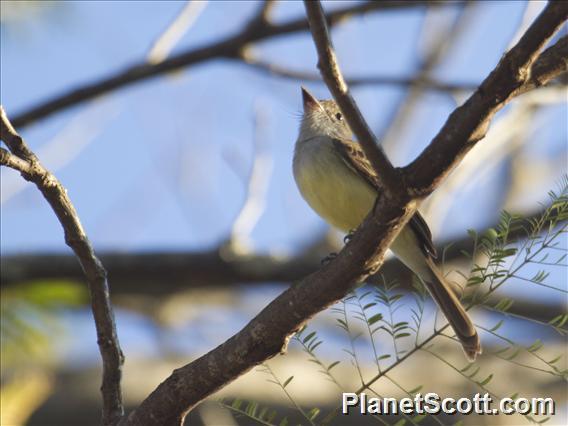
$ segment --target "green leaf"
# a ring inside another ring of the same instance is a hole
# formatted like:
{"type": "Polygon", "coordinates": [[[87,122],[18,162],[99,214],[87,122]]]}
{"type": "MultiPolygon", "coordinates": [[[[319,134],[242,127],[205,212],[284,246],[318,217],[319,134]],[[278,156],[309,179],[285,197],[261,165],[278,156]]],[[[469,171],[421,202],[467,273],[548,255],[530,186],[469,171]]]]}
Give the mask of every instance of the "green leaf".
{"type": "Polygon", "coordinates": [[[372,316],[368,319],[368,323],[369,325],[373,325],[375,323],[383,319],[383,315],[379,313],[372,316]]]}
{"type": "Polygon", "coordinates": [[[549,324],[554,326],[558,328],[560,328],[564,326],[568,320],[568,314],[562,314],[555,317],[548,322],[549,324]]]}
{"type": "Polygon", "coordinates": [[[493,374],[488,375],[483,381],[479,382],[477,382],[480,386],[484,386],[488,384],[492,379],[493,378],[493,374]]]}
{"type": "Polygon", "coordinates": [[[495,305],[495,309],[503,312],[507,312],[509,308],[513,305],[513,300],[512,300],[508,298],[503,298],[495,305]]]}
{"type": "Polygon", "coordinates": [[[495,326],[490,329],[489,330],[489,331],[494,332],[497,330],[503,325],[504,321],[502,320],[500,320],[495,326]]]}
{"type": "Polygon", "coordinates": [[[339,327],[346,331],[349,331],[349,328],[346,322],[347,321],[341,320],[343,319],[336,318],[336,320],[339,324],[339,327]]]}
{"type": "Polygon", "coordinates": [[[239,399],[235,399],[230,406],[237,410],[241,410],[240,409],[243,403],[243,401],[239,399]]]}
{"type": "Polygon", "coordinates": [[[320,409],[315,407],[314,407],[307,413],[307,417],[311,420],[313,421],[318,415],[320,413],[320,409]]]}
{"type": "Polygon", "coordinates": [[[474,371],[467,376],[471,378],[472,378],[480,371],[480,367],[479,366],[475,366],[474,371]]]}
{"type": "Polygon", "coordinates": [[[400,322],[399,322],[395,324],[394,323],[393,329],[395,330],[406,327],[408,324],[408,322],[404,321],[400,322]]]}
{"type": "Polygon", "coordinates": [[[510,361],[512,360],[518,356],[521,350],[520,348],[516,348],[511,355],[503,358],[510,361]]]}
{"type": "Polygon", "coordinates": [[[249,401],[251,402],[248,402],[245,412],[251,417],[256,417],[257,407],[258,409],[258,403],[254,401],[249,401]]]}
{"type": "Polygon", "coordinates": [[[339,364],[340,364],[341,361],[334,361],[336,362],[332,362],[327,368],[328,372],[329,371],[333,368],[339,364]]]}
{"type": "Polygon", "coordinates": [[[318,341],[312,345],[309,346],[309,351],[313,353],[318,346],[322,343],[321,339],[320,341],[318,341]]]}
{"type": "Polygon", "coordinates": [[[532,352],[536,352],[540,349],[541,349],[543,345],[539,338],[534,343],[527,348],[527,351],[532,352]]]}
{"type": "Polygon", "coordinates": [[[309,333],[303,340],[303,342],[304,344],[311,340],[316,334],[315,330],[314,332],[309,333]]]}
{"type": "Polygon", "coordinates": [[[294,376],[290,376],[283,384],[282,387],[285,388],[286,388],[287,385],[293,380],[294,376]]]}

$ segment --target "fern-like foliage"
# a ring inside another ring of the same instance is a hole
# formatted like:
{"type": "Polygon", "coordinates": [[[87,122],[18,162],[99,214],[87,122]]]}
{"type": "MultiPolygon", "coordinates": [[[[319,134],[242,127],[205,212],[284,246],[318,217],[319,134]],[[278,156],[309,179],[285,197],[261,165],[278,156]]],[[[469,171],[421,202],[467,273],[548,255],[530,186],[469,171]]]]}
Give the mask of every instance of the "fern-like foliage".
{"type": "MultiPolygon", "coordinates": [[[[566,299],[567,295],[566,283],[550,283],[552,274],[567,273],[567,244],[561,240],[568,232],[568,175],[562,180],[558,191],[549,193],[550,201],[539,215],[528,219],[505,212],[501,214],[498,225],[480,234],[474,231],[468,231],[473,243],[473,252],[462,254],[472,262],[469,274],[461,274],[465,297],[463,302],[467,310],[486,311],[491,322],[476,324],[483,340],[490,339],[492,343],[484,356],[509,364],[521,373],[528,370],[561,381],[568,380],[565,353],[552,354],[545,353],[542,338],[529,343],[518,343],[505,332],[508,322],[521,320],[554,331],[564,342],[567,334],[568,313],[551,313],[550,318],[533,318],[520,312],[511,312],[516,298],[503,296],[503,289],[509,286],[540,288],[566,299]]],[[[340,391],[360,393],[365,392],[378,397],[379,382],[393,386],[405,395],[413,397],[425,388],[424,384],[415,383],[408,386],[401,383],[391,373],[403,364],[413,367],[408,359],[420,352],[427,355],[460,376],[480,392],[492,395],[495,400],[505,397],[516,398],[519,394],[518,383],[508,395],[499,394],[492,388],[497,376],[497,372],[487,371],[478,363],[463,362],[461,366],[437,349],[440,343],[450,339],[457,341],[446,322],[431,313],[431,304],[424,288],[418,279],[413,282],[412,291],[403,290],[398,283],[383,280],[382,285],[357,289],[330,310],[347,343],[343,350],[347,355],[348,363],[322,355],[325,344],[318,331],[304,327],[293,339],[320,373],[340,391]],[[356,390],[343,384],[336,373],[338,368],[353,368],[360,384],[356,390]],[[370,376],[363,360],[366,352],[375,372],[370,376]]],[[[304,420],[301,424],[343,424],[345,419],[338,419],[339,409],[324,414],[317,408],[306,411],[286,388],[295,377],[279,380],[267,364],[262,369],[269,377],[269,381],[280,387],[290,403],[304,420]]],[[[266,425],[287,424],[288,419],[284,418],[277,422],[277,414],[269,409],[260,409],[257,404],[237,400],[223,406],[266,425]]],[[[431,423],[445,424],[437,416],[421,415],[403,415],[395,421],[397,426],[408,424],[417,425],[428,417],[431,423]]],[[[545,423],[549,417],[536,418],[526,414],[528,422],[545,423]]],[[[376,415],[375,420],[382,424],[389,424],[386,419],[376,415]]]]}

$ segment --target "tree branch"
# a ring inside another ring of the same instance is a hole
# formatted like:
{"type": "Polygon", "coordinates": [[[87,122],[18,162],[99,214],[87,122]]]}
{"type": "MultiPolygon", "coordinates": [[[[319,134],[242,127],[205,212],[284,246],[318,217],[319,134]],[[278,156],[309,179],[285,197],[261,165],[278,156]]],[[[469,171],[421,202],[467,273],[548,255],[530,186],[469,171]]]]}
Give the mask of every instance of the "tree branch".
{"type": "MultiPolygon", "coordinates": [[[[249,285],[269,283],[279,283],[288,284],[316,271],[321,265],[321,258],[337,248],[325,244],[322,240],[315,242],[303,252],[291,258],[258,254],[233,254],[228,258],[221,253],[222,247],[210,251],[196,252],[152,252],[138,253],[104,252],[100,253],[100,258],[113,282],[113,295],[118,296],[145,295],[151,297],[171,295],[176,292],[197,288],[230,287],[243,283],[249,285]]],[[[34,253],[2,256],[0,260],[0,280],[2,288],[24,282],[39,280],[81,280],[82,273],[73,256],[63,254],[34,253]]],[[[444,254],[446,264],[463,259],[463,252],[471,253],[473,249],[473,241],[468,235],[458,239],[442,241],[436,244],[437,251],[444,254]]],[[[389,281],[390,277],[397,278],[403,288],[411,289],[411,272],[393,257],[381,266],[381,274],[389,281]]],[[[512,241],[526,237],[525,229],[519,228],[511,230],[508,237],[512,241]]],[[[524,215],[528,221],[541,218],[543,209],[529,214],[524,215]]],[[[370,283],[381,279],[370,277],[370,283]]],[[[494,223],[486,228],[494,228],[498,225],[494,223]]]]}
{"type": "MultiPolygon", "coordinates": [[[[424,90],[431,90],[450,93],[474,91],[479,85],[472,83],[459,83],[445,82],[430,78],[389,76],[382,76],[377,76],[346,77],[346,83],[351,87],[358,86],[385,85],[419,87],[424,90]]],[[[291,69],[274,63],[267,62],[249,55],[243,55],[242,60],[248,65],[256,69],[277,77],[299,81],[307,81],[319,83],[323,83],[321,75],[305,71],[291,69]]]]}
{"type": "MultiPolygon", "coordinates": [[[[387,202],[380,195],[375,207],[345,247],[334,260],[283,293],[273,301],[243,329],[224,343],[193,362],[178,369],[152,392],[124,421],[123,425],[140,425],[179,424],[189,410],[204,398],[261,362],[285,350],[289,336],[301,327],[309,318],[342,298],[356,283],[365,279],[374,268],[381,265],[385,251],[400,229],[414,212],[414,201],[401,197],[387,202]]],[[[495,90],[496,101],[480,104],[467,102],[458,114],[452,114],[454,127],[464,128],[460,138],[453,138],[452,128],[444,130],[442,136],[459,147],[463,145],[463,140],[471,140],[480,136],[477,126],[469,126],[469,113],[483,117],[490,117],[511,98],[515,90],[527,80],[529,67],[541,48],[559,25],[558,20],[565,19],[567,4],[558,2],[549,4],[520,41],[507,55],[507,76],[502,76],[503,60],[488,79],[497,80],[505,85],[484,84],[480,90],[486,97],[491,97],[489,90],[495,90]],[[509,74],[515,77],[513,85],[509,84],[509,74]]],[[[446,174],[448,164],[457,164],[464,154],[454,160],[453,155],[459,155],[461,150],[434,143],[427,155],[422,154],[421,161],[429,157],[431,167],[419,183],[435,188],[446,174]]],[[[329,89],[336,90],[347,106],[352,105],[345,84],[339,78],[330,79],[330,83],[340,82],[329,89]]],[[[327,30],[320,24],[311,28],[316,44],[321,36],[318,32],[327,30]]],[[[328,65],[334,65],[333,53],[329,44],[321,49],[329,55],[328,65]]],[[[323,72],[330,77],[339,77],[338,70],[331,69],[323,72]]],[[[306,4],[311,19],[319,12],[310,6],[311,2],[306,4]]]]}
{"type": "MultiPolygon", "coordinates": [[[[540,50],[568,17],[568,2],[550,2],[518,42],[501,60],[497,66],[467,101],[453,112],[437,135],[420,156],[402,170],[405,180],[414,196],[424,197],[431,193],[438,184],[485,135],[492,117],[513,97],[525,92],[525,86],[535,88],[541,83],[531,78],[531,68],[540,50]]],[[[564,37],[546,52],[542,66],[549,71],[542,74],[542,81],[549,79],[557,71],[562,71],[562,62],[566,72],[566,37],[564,37]]]]}
{"type": "Polygon", "coordinates": [[[544,51],[534,63],[531,70],[530,78],[526,81],[524,85],[519,88],[516,96],[545,85],[554,79],[562,75],[565,76],[568,71],[568,35],[565,35],[554,44],[544,51]]]}
{"type": "MultiPolygon", "coordinates": [[[[273,301],[241,331],[221,345],[195,361],[177,370],[156,389],[123,423],[129,425],[176,424],[182,421],[188,411],[201,400],[259,363],[285,350],[290,335],[316,313],[339,300],[358,282],[364,279],[374,267],[380,266],[386,249],[399,230],[414,212],[413,200],[399,199],[385,201],[385,197],[379,195],[374,211],[368,216],[350,241],[333,261],[282,294],[273,301]]],[[[553,32],[549,30],[551,14],[557,15],[559,11],[558,3],[551,3],[529,29],[527,34],[509,54],[518,55],[517,50],[524,51],[531,61],[512,61],[508,66],[514,76],[523,75],[526,66],[532,62],[540,49],[553,32]]],[[[428,153],[434,166],[429,184],[434,188],[441,180],[447,170],[432,160],[449,155],[438,147],[428,153]]],[[[345,97],[346,105],[350,104],[345,85],[339,78],[330,79],[330,83],[339,82],[329,90],[338,89],[338,94],[345,97]]],[[[327,50],[329,57],[328,65],[335,65],[330,44],[321,47],[327,50]]],[[[325,31],[325,26],[312,27],[314,41],[318,43],[318,31],[325,31]]],[[[510,93],[496,105],[502,106],[511,98],[510,93]]],[[[326,70],[327,75],[338,77],[337,70],[326,70]]],[[[496,109],[495,103],[482,105],[488,110],[496,109]]],[[[464,134],[468,141],[478,129],[473,127],[470,135],[464,134]]],[[[316,14],[318,10],[311,10],[310,19],[316,14]]],[[[465,110],[472,107],[470,102],[465,110]]],[[[499,64],[494,74],[501,68],[499,64]]],[[[312,7],[306,3],[307,10],[312,7]]],[[[460,160],[448,160],[456,163],[460,160]]]]}
{"type": "MultiPolygon", "coordinates": [[[[449,55],[460,39],[461,35],[467,32],[473,14],[478,5],[473,2],[466,2],[458,9],[456,16],[450,19],[442,26],[429,20],[427,14],[424,18],[418,40],[423,39],[428,41],[423,48],[423,53],[419,52],[420,47],[416,45],[416,54],[418,65],[414,76],[418,81],[429,80],[437,66],[449,55]],[[436,25],[436,29],[430,28],[436,25]]],[[[408,141],[403,134],[404,130],[409,128],[424,90],[423,86],[415,85],[410,87],[393,107],[392,112],[388,118],[388,125],[379,137],[381,141],[381,145],[385,152],[391,152],[400,155],[404,153],[408,141]]],[[[466,93],[468,94],[472,92],[477,88],[478,84],[466,93]]]]}
{"type": "MultiPolygon", "coordinates": [[[[303,17],[280,24],[271,24],[268,20],[268,14],[273,4],[269,2],[264,4],[257,15],[238,33],[204,46],[186,51],[157,63],[150,64],[145,60],[103,78],[81,85],[64,93],[55,96],[15,115],[12,120],[13,125],[18,128],[32,123],[38,120],[75,105],[125,86],[189,66],[215,59],[223,58],[227,59],[239,57],[241,51],[254,42],[307,30],[308,26],[307,20],[303,17]]],[[[337,9],[325,15],[331,27],[352,16],[373,11],[419,7],[443,6],[444,2],[436,0],[408,1],[403,2],[396,0],[378,2],[370,1],[337,9]]]]}
{"type": "Polygon", "coordinates": [[[0,106],[0,137],[12,151],[13,156],[3,149],[0,156],[2,165],[11,167],[21,172],[23,178],[35,184],[54,211],[64,230],[66,244],[74,251],[89,285],[92,312],[94,316],[97,333],[97,339],[103,363],[103,377],[101,389],[103,400],[102,421],[104,425],[115,425],[123,415],[123,407],[120,383],[122,366],[124,358],[119,345],[113,313],[109,298],[109,290],[105,269],[95,254],[78,218],[76,211],[67,194],[66,190],[52,173],[43,167],[35,155],[12,126],[2,106],[0,106]]]}
{"type": "Polygon", "coordinates": [[[0,165],[6,166],[15,170],[23,174],[28,174],[32,173],[32,168],[31,164],[27,161],[20,158],[12,154],[4,148],[0,148],[0,165]]]}
{"type": "MultiPolygon", "coordinates": [[[[168,297],[175,293],[198,288],[211,289],[218,287],[228,289],[245,282],[247,286],[274,283],[288,284],[316,271],[320,267],[323,254],[310,250],[289,259],[268,255],[233,255],[229,260],[217,250],[205,252],[194,252],[184,253],[174,252],[138,253],[130,254],[109,252],[100,254],[100,258],[113,282],[113,295],[120,306],[120,296],[129,301],[133,295],[147,297],[159,302],[161,297],[168,297]]],[[[81,280],[82,272],[73,256],[61,254],[36,254],[1,256],[1,288],[35,280],[81,280]]],[[[544,322],[563,312],[563,303],[540,304],[533,301],[519,299],[509,308],[508,313],[544,322]]],[[[379,275],[368,277],[367,282],[380,284],[383,279],[390,282],[396,279],[402,289],[408,291],[412,290],[412,272],[393,256],[382,265],[379,275]]],[[[456,240],[443,241],[436,245],[437,251],[443,253],[447,272],[448,264],[464,259],[463,252],[471,253],[474,247],[472,237],[466,236],[456,240]]],[[[512,228],[507,238],[511,242],[526,237],[525,228],[512,228]]],[[[544,210],[549,211],[550,205],[543,210],[525,216],[527,221],[541,218],[544,210]]],[[[495,307],[499,297],[492,297],[482,305],[495,307]]],[[[331,246],[323,250],[327,253],[332,250],[331,246]]],[[[494,224],[486,228],[495,228],[498,224],[494,224]]]]}
{"type": "Polygon", "coordinates": [[[363,117],[350,92],[339,67],[327,26],[325,15],[319,1],[304,1],[306,11],[318,57],[318,67],[326,84],[340,108],[354,134],[363,148],[366,155],[376,172],[383,190],[387,196],[397,188],[400,181],[398,174],[384,152],[380,147],[377,139],[363,117]]]}

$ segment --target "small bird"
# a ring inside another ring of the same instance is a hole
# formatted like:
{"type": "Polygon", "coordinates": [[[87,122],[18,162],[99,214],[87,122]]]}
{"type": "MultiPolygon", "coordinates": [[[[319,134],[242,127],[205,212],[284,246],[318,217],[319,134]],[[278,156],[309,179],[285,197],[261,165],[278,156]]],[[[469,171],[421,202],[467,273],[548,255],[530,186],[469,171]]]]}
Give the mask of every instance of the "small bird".
{"type": "MultiPolygon", "coordinates": [[[[378,177],[359,144],[352,140],[352,132],[334,100],[318,100],[302,86],[303,106],[303,114],[298,138],[296,142],[293,163],[293,172],[296,183],[303,197],[314,211],[331,225],[345,232],[355,229],[359,226],[374,205],[379,190],[378,177]]],[[[390,249],[401,261],[419,277],[446,317],[461,343],[468,360],[473,361],[481,351],[479,336],[472,322],[452,288],[434,262],[437,255],[428,225],[417,211],[412,218],[391,244],[390,249]]]]}

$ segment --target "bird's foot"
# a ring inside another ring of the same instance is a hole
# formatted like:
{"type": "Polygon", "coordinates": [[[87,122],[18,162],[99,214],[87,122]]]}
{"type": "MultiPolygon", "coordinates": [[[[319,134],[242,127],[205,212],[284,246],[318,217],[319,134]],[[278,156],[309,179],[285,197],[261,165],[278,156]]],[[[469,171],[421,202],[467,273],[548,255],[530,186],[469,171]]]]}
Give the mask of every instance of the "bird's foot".
{"type": "Polygon", "coordinates": [[[351,229],[345,236],[343,240],[344,244],[346,244],[350,242],[350,241],[353,237],[356,231],[356,229],[351,229]]]}

